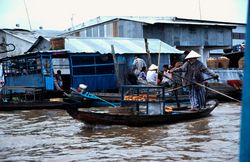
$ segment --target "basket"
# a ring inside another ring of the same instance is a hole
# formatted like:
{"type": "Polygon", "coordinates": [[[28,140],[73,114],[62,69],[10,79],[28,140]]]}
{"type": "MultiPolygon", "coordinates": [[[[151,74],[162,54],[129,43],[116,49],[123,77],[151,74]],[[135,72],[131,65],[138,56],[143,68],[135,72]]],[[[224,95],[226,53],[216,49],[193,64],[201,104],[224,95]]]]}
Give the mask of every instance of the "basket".
{"type": "Polygon", "coordinates": [[[227,57],[221,56],[223,57],[219,57],[218,60],[218,67],[221,68],[228,68],[229,66],[229,61],[230,61],[227,57]]]}
{"type": "Polygon", "coordinates": [[[218,62],[217,58],[208,58],[207,63],[207,67],[213,69],[218,68],[218,62]]]}
{"type": "Polygon", "coordinates": [[[238,65],[239,69],[243,69],[244,67],[244,57],[241,57],[238,62],[238,65]]]}

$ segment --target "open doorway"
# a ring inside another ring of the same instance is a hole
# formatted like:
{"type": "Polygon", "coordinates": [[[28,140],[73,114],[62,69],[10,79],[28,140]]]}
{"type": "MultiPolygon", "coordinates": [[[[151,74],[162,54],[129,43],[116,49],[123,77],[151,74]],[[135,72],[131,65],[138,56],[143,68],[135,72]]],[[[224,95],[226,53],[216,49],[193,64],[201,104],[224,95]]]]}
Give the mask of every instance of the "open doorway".
{"type": "Polygon", "coordinates": [[[62,82],[63,80],[62,89],[65,90],[70,90],[71,83],[70,82],[71,78],[70,80],[70,72],[69,59],[67,58],[53,58],[52,61],[53,66],[53,70],[54,74],[57,74],[57,71],[60,70],[61,72],[62,82]]]}

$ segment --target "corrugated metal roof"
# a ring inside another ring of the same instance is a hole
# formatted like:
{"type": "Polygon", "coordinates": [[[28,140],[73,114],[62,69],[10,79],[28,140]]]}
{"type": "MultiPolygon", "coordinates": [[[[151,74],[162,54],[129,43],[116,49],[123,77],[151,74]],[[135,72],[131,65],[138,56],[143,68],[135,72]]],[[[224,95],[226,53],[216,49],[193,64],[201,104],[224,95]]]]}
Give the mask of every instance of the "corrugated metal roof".
{"type": "MultiPolygon", "coordinates": [[[[115,38],[111,37],[113,38],[65,38],[65,50],[76,53],[80,53],[84,52],[89,53],[94,53],[98,52],[102,54],[112,53],[111,52],[111,45],[114,45],[115,53],[119,54],[130,53],[128,54],[142,53],[146,53],[144,39],[140,38],[115,38]]],[[[183,52],[163,42],[158,39],[148,39],[148,46],[151,54],[152,53],[161,53],[178,54],[182,54],[183,52]]]]}
{"type": "Polygon", "coordinates": [[[50,30],[38,29],[40,30],[35,30],[33,31],[37,33],[37,35],[42,36],[45,38],[50,38],[54,37],[63,33],[63,31],[55,30],[50,30]]]}
{"type": "Polygon", "coordinates": [[[19,29],[2,29],[2,31],[15,37],[25,41],[31,43],[31,44],[35,42],[38,37],[35,33],[27,30],[19,29]]]}
{"type": "Polygon", "coordinates": [[[30,43],[34,43],[38,38],[39,36],[43,36],[45,38],[49,38],[54,37],[58,35],[63,33],[63,31],[49,30],[37,30],[31,31],[23,29],[0,29],[1,30],[15,37],[30,43]]]}
{"type": "Polygon", "coordinates": [[[76,26],[65,31],[66,32],[77,30],[91,26],[107,22],[113,20],[117,19],[121,19],[139,22],[149,24],[161,23],[172,24],[180,24],[205,25],[209,25],[228,26],[236,26],[232,24],[234,23],[219,22],[213,21],[206,21],[190,19],[179,18],[175,17],[157,16],[100,16],[98,17],[90,20],[76,26]]]}
{"type": "Polygon", "coordinates": [[[172,22],[174,18],[175,17],[159,17],[139,16],[100,16],[98,17],[97,17],[88,21],[84,22],[73,27],[68,29],[69,31],[76,30],[87,27],[95,25],[106,22],[117,19],[122,19],[134,21],[146,23],[151,24],[163,22],[165,23],[172,22]]]}

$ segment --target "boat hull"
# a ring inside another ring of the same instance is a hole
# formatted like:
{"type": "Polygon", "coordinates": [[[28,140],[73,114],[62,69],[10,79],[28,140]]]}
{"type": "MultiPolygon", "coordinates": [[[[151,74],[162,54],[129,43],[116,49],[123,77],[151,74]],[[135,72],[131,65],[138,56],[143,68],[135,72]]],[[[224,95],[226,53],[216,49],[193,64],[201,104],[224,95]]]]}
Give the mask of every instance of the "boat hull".
{"type": "Polygon", "coordinates": [[[216,106],[212,106],[214,107],[204,109],[200,111],[190,111],[189,109],[185,110],[178,110],[171,112],[163,114],[155,115],[151,115],[131,113],[112,113],[103,111],[95,112],[91,111],[91,109],[69,109],[67,110],[68,112],[73,118],[83,122],[87,124],[100,125],[118,125],[139,126],[147,126],[165,124],[170,124],[183,121],[188,120],[196,119],[204,117],[209,116],[216,106]]]}
{"type": "Polygon", "coordinates": [[[76,101],[66,98],[62,100],[64,101],[55,101],[43,100],[18,102],[0,102],[0,111],[7,111],[20,110],[24,110],[43,109],[66,109],[70,107],[72,108],[83,107],[89,107],[92,103],[92,101],[90,100],[82,102],[76,101]]]}

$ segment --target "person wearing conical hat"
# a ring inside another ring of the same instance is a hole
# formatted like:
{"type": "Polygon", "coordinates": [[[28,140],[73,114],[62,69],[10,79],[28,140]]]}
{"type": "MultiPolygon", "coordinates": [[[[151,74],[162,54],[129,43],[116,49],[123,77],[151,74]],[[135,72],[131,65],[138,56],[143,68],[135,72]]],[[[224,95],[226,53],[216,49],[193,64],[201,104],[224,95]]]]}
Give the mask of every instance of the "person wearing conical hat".
{"type": "Polygon", "coordinates": [[[158,66],[157,66],[154,64],[152,64],[148,69],[148,70],[147,74],[146,79],[148,83],[153,85],[157,85],[157,83],[158,73],[157,75],[158,66]]]}
{"type": "Polygon", "coordinates": [[[189,87],[189,96],[192,110],[198,110],[205,107],[206,98],[205,97],[205,88],[201,86],[197,86],[195,83],[203,84],[204,80],[204,74],[211,76],[215,79],[218,79],[218,75],[212,72],[200,61],[197,59],[202,56],[201,55],[192,50],[185,58],[187,60],[182,66],[178,68],[174,68],[169,71],[173,73],[173,75],[175,75],[180,78],[183,76],[179,76],[173,72],[183,72],[184,74],[183,81],[183,85],[189,87]]]}

